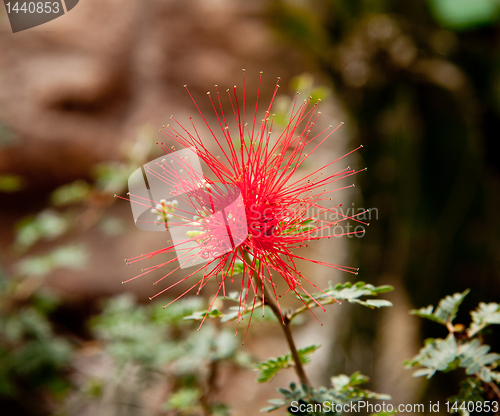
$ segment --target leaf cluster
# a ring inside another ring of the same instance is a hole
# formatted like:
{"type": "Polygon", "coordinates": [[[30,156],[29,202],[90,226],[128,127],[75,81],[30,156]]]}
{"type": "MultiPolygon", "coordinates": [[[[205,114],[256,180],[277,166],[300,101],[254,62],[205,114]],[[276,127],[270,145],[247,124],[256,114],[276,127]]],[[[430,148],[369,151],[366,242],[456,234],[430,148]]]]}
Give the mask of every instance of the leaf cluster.
{"type": "Polygon", "coordinates": [[[447,296],[439,302],[438,306],[434,311],[434,306],[430,305],[427,307],[416,310],[412,310],[410,313],[417,316],[428,319],[441,324],[446,325],[451,324],[455,318],[459,307],[470,290],[467,290],[462,293],[456,293],[451,296],[447,296]]]}
{"type": "MultiPolygon", "coordinates": [[[[74,348],[72,344],[65,338],[56,334],[48,314],[57,306],[57,299],[50,294],[40,291],[20,305],[12,296],[13,282],[4,282],[0,287],[0,398],[11,398],[20,397],[26,390],[31,391],[43,385],[54,395],[60,395],[69,388],[69,383],[64,374],[74,348]]],[[[4,279],[0,275],[0,281],[4,279]]]]}
{"type": "MultiPolygon", "coordinates": [[[[259,383],[266,382],[272,379],[280,370],[293,366],[294,362],[291,353],[275,358],[270,358],[266,361],[259,363],[256,370],[259,370],[259,374],[257,380],[259,383]]],[[[309,355],[315,351],[321,346],[313,344],[307,347],[298,350],[299,355],[302,363],[304,364],[308,363],[310,359],[309,355]]]]}
{"type": "Polygon", "coordinates": [[[340,301],[344,300],[353,303],[359,304],[371,308],[389,307],[393,305],[390,301],[379,299],[371,299],[363,300],[359,298],[367,296],[376,296],[382,293],[390,292],[394,289],[391,285],[387,285],[376,287],[373,285],[360,281],[361,282],[352,283],[348,282],[335,284],[333,282],[329,282],[329,286],[327,289],[320,293],[313,294],[311,297],[307,296],[301,296],[305,301],[309,303],[313,302],[313,298],[323,304],[329,303],[333,303],[337,300],[340,301]]]}
{"type": "Polygon", "coordinates": [[[186,315],[193,314],[195,310],[204,306],[205,300],[197,297],[186,297],[175,302],[163,309],[163,303],[151,303],[147,305],[138,305],[131,294],[124,294],[109,300],[101,314],[92,319],[91,328],[96,338],[101,341],[106,353],[113,358],[116,365],[114,373],[109,376],[111,380],[101,380],[103,386],[115,383],[121,384],[125,374],[137,374],[139,383],[137,387],[143,388],[158,381],[158,375],[168,378],[176,390],[165,400],[164,409],[180,415],[202,414],[210,408],[210,414],[222,416],[227,415],[226,407],[207,396],[207,386],[212,380],[211,372],[217,373],[217,367],[223,363],[239,366],[248,366],[251,359],[238,349],[240,343],[232,330],[220,328],[216,325],[205,324],[197,332],[193,321],[183,319],[186,315]]]}
{"type": "Polygon", "coordinates": [[[478,339],[474,339],[466,342],[459,342],[452,333],[445,339],[430,339],[426,340],[426,345],[422,348],[417,356],[405,363],[407,367],[420,366],[424,368],[417,370],[414,374],[415,377],[423,376],[432,377],[437,371],[444,372],[448,372],[460,368],[464,368],[467,375],[477,375],[480,379],[486,383],[491,382],[492,378],[498,378],[499,373],[491,370],[490,365],[496,365],[500,364],[500,354],[494,353],[489,353],[491,347],[487,345],[482,345],[478,339]]]}
{"type": "MultiPolygon", "coordinates": [[[[304,295],[296,296],[304,302],[304,306],[298,308],[288,313],[287,316],[290,321],[296,316],[318,306],[318,304],[324,305],[331,304],[345,300],[350,303],[357,304],[373,309],[392,306],[392,302],[382,299],[361,299],[362,297],[371,296],[376,296],[393,290],[393,287],[388,285],[376,287],[370,284],[363,282],[350,283],[350,282],[335,284],[331,281],[328,288],[321,292],[310,295],[312,296],[304,295]]],[[[250,313],[256,308],[262,306],[262,302],[258,301],[243,310],[240,306],[230,306],[227,311],[222,311],[217,308],[213,308],[208,311],[197,311],[190,315],[185,317],[186,320],[196,320],[200,321],[207,318],[216,318],[224,322],[235,320],[239,316],[243,316],[250,313]]],[[[239,304],[241,299],[245,297],[245,293],[235,292],[231,292],[225,297],[220,297],[215,303],[219,304],[223,301],[235,302],[239,304]]],[[[243,273],[243,265],[236,263],[233,269],[233,273],[243,273]]],[[[272,314],[268,314],[267,319],[275,320],[272,314]]],[[[252,319],[260,319],[256,314],[252,319]]]]}
{"type": "MultiPolygon", "coordinates": [[[[343,414],[335,411],[335,405],[342,405],[363,400],[373,399],[382,400],[389,400],[391,396],[376,393],[362,388],[359,386],[368,382],[368,378],[357,371],[350,376],[344,375],[335,376],[331,378],[331,387],[310,388],[304,384],[300,386],[294,383],[290,384],[289,389],[280,388],[276,390],[284,397],[279,399],[273,399],[269,400],[270,406],[260,410],[263,412],[270,412],[288,405],[288,412],[293,415],[297,414],[292,412],[291,406],[292,402],[297,402],[306,405],[320,403],[325,404],[327,402],[332,410],[328,414],[343,414]]],[[[302,415],[319,416],[325,414],[323,411],[321,412],[306,413],[302,415]]]]}
{"type": "Polygon", "coordinates": [[[103,341],[109,354],[113,356],[119,365],[124,365],[130,361],[134,361],[143,368],[152,370],[166,363],[176,362],[176,366],[181,372],[193,370],[207,362],[234,357],[238,343],[233,333],[227,329],[217,332],[213,326],[205,325],[198,331],[193,331],[193,325],[184,320],[185,315],[192,313],[203,304],[202,298],[187,298],[181,301],[172,303],[169,307],[164,309],[161,304],[156,303],[145,306],[138,306],[131,294],[125,294],[110,300],[103,312],[91,321],[91,326],[96,338],[103,341]]]}
{"type": "MultiPolygon", "coordinates": [[[[500,354],[490,352],[491,347],[483,343],[481,334],[489,325],[500,324],[500,305],[496,303],[480,303],[476,310],[470,312],[473,321],[467,329],[461,324],[453,324],[459,307],[470,290],[466,290],[462,293],[456,293],[441,300],[436,309],[432,306],[411,311],[412,314],[428,319],[445,326],[449,332],[448,336],[444,339],[427,339],[424,346],[415,357],[405,363],[406,368],[422,367],[414,373],[414,377],[425,376],[430,379],[436,372],[449,372],[460,368],[464,369],[467,377],[461,384],[460,394],[450,399],[463,404],[471,400],[482,401],[486,398],[486,392],[491,385],[500,383],[500,372],[496,369],[500,364],[500,354]]],[[[462,414],[466,414],[466,410],[459,410],[462,414]]]]}

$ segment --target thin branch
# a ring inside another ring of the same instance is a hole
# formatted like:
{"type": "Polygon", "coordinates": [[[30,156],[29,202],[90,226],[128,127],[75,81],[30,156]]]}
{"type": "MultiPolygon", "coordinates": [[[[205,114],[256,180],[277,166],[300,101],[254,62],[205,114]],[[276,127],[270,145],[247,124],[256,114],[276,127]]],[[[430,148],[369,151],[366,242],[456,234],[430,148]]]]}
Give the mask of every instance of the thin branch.
{"type": "Polygon", "coordinates": [[[299,307],[293,311],[289,312],[287,315],[288,319],[291,321],[298,315],[308,310],[312,309],[316,307],[332,304],[337,302],[338,304],[342,303],[335,299],[329,299],[325,301],[316,301],[318,302],[310,301],[306,302],[303,306],[299,307]]]}
{"type": "MultiPolygon", "coordinates": [[[[290,349],[295,366],[294,367],[298,377],[301,383],[311,388],[311,385],[306,374],[299,354],[294,341],[292,331],[290,326],[291,320],[287,314],[283,315],[280,310],[273,295],[271,295],[265,283],[263,284],[264,292],[262,295],[265,305],[269,306],[276,317],[280,326],[281,326],[290,349]]],[[[252,263],[247,252],[244,252],[245,261],[251,266],[252,263]]],[[[252,272],[252,278],[255,277],[255,272],[252,272]]]]}
{"type": "Polygon", "coordinates": [[[280,311],[276,303],[274,298],[270,294],[265,284],[264,286],[264,301],[266,305],[268,305],[275,315],[284,333],[292,355],[295,365],[295,369],[298,377],[302,384],[304,384],[309,387],[311,387],[311,385],[306,374],[304,370],[303,364],[298,353],[293,337],[292,331],[290,325],[291,321],[287,315],[282,316],[280,311]]]}

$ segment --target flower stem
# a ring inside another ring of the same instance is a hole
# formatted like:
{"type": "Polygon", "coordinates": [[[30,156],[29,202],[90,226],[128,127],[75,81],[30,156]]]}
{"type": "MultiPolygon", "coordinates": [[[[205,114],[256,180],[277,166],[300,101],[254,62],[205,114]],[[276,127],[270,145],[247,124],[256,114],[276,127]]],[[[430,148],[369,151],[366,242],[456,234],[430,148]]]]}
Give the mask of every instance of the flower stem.
{"type": "MultiPolygon", "coordinates": [[[[276,317],[284,333],[287,342],[295,365],[294,366],[296,373],[301,383],[309,387],[312,387],[305,372],[300,356],[296,347],[291,328],[291,320],[287,313],[282,314],[275,298],[269,291],[265,283],[263,285],[263,293],[262,295],[264,304],[270,308],[276,317]]],[[[248,253],[244,251],[244,257],[247,264],[251,266],[252,262],[249,257],[248,253]]],[[[252,272],[253,277],[255,277],[256,272],[252,272]]]]}
{"type": "Polygon", "coordinates": [[[300,381],[307,386],[312,387],[305,372],[304,368],[294,341],[292,331],[290,326],[291,322],[287,314],[283,315],[282,314],[279,309],[274,298],[270,295],[268,289],[264,283],[264,301],[266,305],[268,305],[275,315],[284,333],[292,355],[293,360],[295,364],[295,370],[300,381]]]}

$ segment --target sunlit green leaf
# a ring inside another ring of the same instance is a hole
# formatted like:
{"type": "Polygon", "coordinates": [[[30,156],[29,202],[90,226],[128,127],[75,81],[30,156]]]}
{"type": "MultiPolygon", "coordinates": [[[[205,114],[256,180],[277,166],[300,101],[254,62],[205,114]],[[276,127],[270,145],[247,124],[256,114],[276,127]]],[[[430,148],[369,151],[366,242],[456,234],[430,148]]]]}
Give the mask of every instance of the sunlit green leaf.
{"type": "MultiPolygon", "coordinates": [[[[335,405],[343,405],[362,400],[374,399],[381,400],[390,400],[390,396],[377,393],[358,387],[368,381],[368,377],[361,375],[358,371],[350,376],[342,374],[331,378],[332,388],[322,387],[311,389],[304,385],[299,386],[291,382],[289,389],[285,389],[279,388],[277,391],[285,398],[268,400],[271,405],[261,410],[263,412],[270,412],[285,406],[289,406],[294,402],[303,404],[306,409],[307,405],[320,403],[329,405],[331,410],[328,414],[339,414],[332,410],[335,405]]],[[[326,414],[322,412],[306,413],[315,416],[326,414]]]]}
{"type": "Polygon", "coordinates": [[[126,165],[116,162],[110,162],[98,165],[94,168],[93,173],[96,179],[96,187],[103,191],[110,194],[119,193],[126,188],[129,175],[132,173],[133,169],[132,169],[126,165]]]}
{"type": "Polygon", "coordinates": [[[477,402],[483,402],[484,398],[484,392],[483,387],[481,381],[477,379],[472,377],[468,377],[460,383],[460,389],[459,394],[450,398],[449,402],[453,403],[457,402],[459,407],[462,403],[477,402]]]}
{"type": "Polygon", "coordinates": [[[494,324],[500,324],[500,305],[497,303],[480,303],[477,309],[471,312],[472,322],[470,326],[467,331],[470,338],[482,330],[489,325],[494,324]]]}
{"type": "MultiPolygon", "coordinates": [[[[367,296],[376,296],[379,294],[392,291],[393,287],[388,285],[376,287],[370,284],[366,284],[365,282],[357,282],[353,284],[349,282],[334,284],[330,281],[330,287],[323,292],[314,294],[311,296],[301,295],[303,300],[311,306],[315,305],[314,299],[324,305],[338,301],[344,301],[342,300],[372,308],[388,307],[392,305],[391,301],[374,299],[363,300],[359,298],[367,296]]],[[[302,312],[307,308],[303,308],[299,311],[302,312]]]]}
{"type": "Polygon", "coordinates": [[[443,26],[457,30],[462,30],[493,23],[497,21],[500,16],[500,7],[497,1],[493,0],[476,0],[472,1],[464,0],[430,0],[431,9],[435,17],[443,26]]]}
{"type": "Polygon", "coordinates": [[[460,345],[460,367],[466,368],[466,375],[472,375],[480,372],[483,370],[484,377],[491,381],[491,376],[488,369],[483,368],[493,363],[500,362],[500,354],[494,353],[489,353],[491,347],[487,345],[482,345],[478,339],[475,339],[470,342],[464,343],[460,345]]]}
{"type": "Polygon", "coordinates": [[[195,388],[183,388],[171,394],[168,400],[164,406],[165,410],[179,410],[181,411],[191,409],[196,405],[202,394],[200,390],[195,388]]]}
{"type": "Polygon", "coordinates": [[[20,221],[16,226],[16,238],[14,244],[15,247],[20,250],[26,250],[40,240],[52,240],[62,235],[68,230],[70,223],[70,218],[53,210],[45,210],[34,217],[27,217],[20,221]]]}
{"type": "Polygon", "coordinates": [[[456,367],[459,353],[458,345],[454,336],[451,334],[445,339],[430,339],[426,341],[426,345],[422,348],[417,356],[405,363],[406,368],[420,366],[425,368],[419,370],[414,373],[415,377],[423,376],[432,377],[436,371],[446,372],[456,367]]]}
{"type": "MultiPolygon", "coordinates": [[[[273,378],[281,369],[287,368],[294,365],[294,362],[291,353],[289,353],[283,356],[279,356],[278,358],[271,358],[264,362],[262,362],[256,367],[260,371],[257,380],[259,383],[266,382],[273,378]]],[[[310,359],[309,355],[321,346],[318,345],[313,345],[297,350],[302,363],[307,363],[310,359]]]]}
{"type": "Polygon", "coordinates": [[[29,256],[25,257],[16,264],[17,271],[22,275],[44,276],[48,274],[53,270],[57,268],[78,269],[76,270],[83,269],[87,263],[88,255],[84,247],[77,245],[73,245],[69,246],[63,246],[47,254],[36,256],[29,256]]]}
{"type": "Polygon", "coordinates": [[[202,320],[205,318],[218,318],[222,316],[223,314],[216,308],[214,308],[208,312],[204,311],[198,311],[194,312],[190,315],[184,317],[185,320],[202,320]]]}

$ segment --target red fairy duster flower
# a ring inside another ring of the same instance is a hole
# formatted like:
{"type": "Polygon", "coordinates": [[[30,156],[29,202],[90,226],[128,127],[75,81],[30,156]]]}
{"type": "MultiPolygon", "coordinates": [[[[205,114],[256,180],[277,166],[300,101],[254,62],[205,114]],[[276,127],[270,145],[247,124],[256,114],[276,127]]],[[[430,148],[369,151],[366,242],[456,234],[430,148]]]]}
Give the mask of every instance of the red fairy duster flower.
{"type": "Polygon", "coordinates": [[[235,267],[241,272],[240,319],[245,312],[249,293],[257,294],[259,285],[270,284],[277,301],[274,279],[279,276],[285,280],[290,290],[300,297],[302,293],[308,294],[301,281],[317,287],[297,270],[296,260],[301,259],[355,274],[358,269],[307,259],[296,254],[291,250],[305,246],[307,241],[331,237],[332,227],[344,219],[358,219],[340,214],[335,207],[324,207],[323,203],[331,200],[328,194],[336,190],[348,188],[354,185],[326,190],[333,183],[357,173],[348,167],[330,175],[323,175],[323,170],[359,148],[355,149],[300,179],[296,179],[296,170],[337,130],[331,127],[317,133],[310,132],[318,117],[318,103],[311,103],[311,98],[300,103],[295,100],[288,123],[277,138],[271,135],[273,127],[272,105],[279,87],[277,82],[271,102],[266,109],[264,119],[258,119],[259,108],[260,78],[256,107],[252,107],[250,122],[246,120],[245,81],[243,76],[243,96],[241,101],[237,96],[236,85],[233,91],[226,90],[232,110],[230,115],[223,112],[222,98],[216,85],[214,96],[208,94],[217,122],[212,126],[204,116],[187,88],[209,134],[202,136],[193,121],[188,129],[172,117],[172,123],[160,131],[186,149],[176,151],[159,144],[168,155],[146,165],[135,173],[140,182],[147,177],[149,183],[138,191],[130,184],[130,201],[149,209],[141,216],[135,214],[136,224],[142,229],[170,229],[173,243],[169,247],[127,260],[129,264],[165,253],[176,252],[174,259],[143,270],[141,276],[173,262],[180,262],[177,267],[159,279],[156,284],[184,267],[195,266],[192,271],[154,296],[158,295],[202,272],[202,276],[182,295],[197,287],[198,291],[215,276],[219,284],[216,296],[225,289],[225,281],[236,279],[235,267]],[[205,145],[211,141],[217,146],[220,157],[211,153],[205,145]],[[198,158],[208,166],[211,175],[203,175],[198,158]],[[341,217],[335,221],[328,220],[327,214],[332,212],[341,217]],[[236,129],[229,128],[230,118],[234,118],[236,129]],[[168,191],[158,197],[162,189],[168,191]]]}

